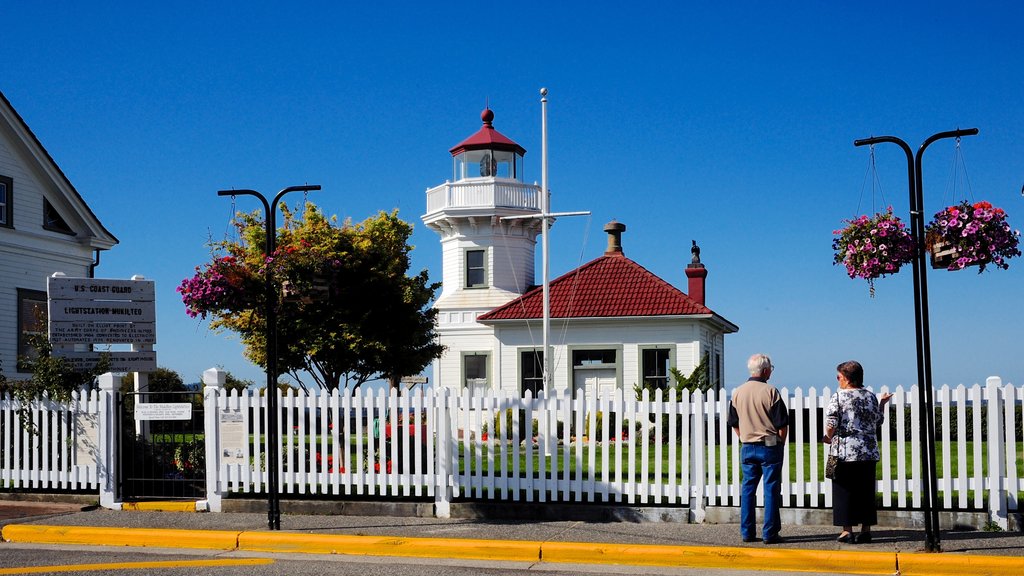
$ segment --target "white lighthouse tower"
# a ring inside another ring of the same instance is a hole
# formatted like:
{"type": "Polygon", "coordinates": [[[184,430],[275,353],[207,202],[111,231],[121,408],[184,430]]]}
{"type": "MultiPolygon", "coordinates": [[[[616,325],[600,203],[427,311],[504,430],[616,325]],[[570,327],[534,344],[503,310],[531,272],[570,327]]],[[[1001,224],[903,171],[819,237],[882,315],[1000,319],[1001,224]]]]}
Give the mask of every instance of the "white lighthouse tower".
{"type": "Polygon", "coordinates": [[[439,310],[437,333],[441,344],[447,347],[445,355],[434,363],[434,383],[455,388],[466,386],[478,390],[493,388],[500,370],[498,348],[493,329],[476,322],[478,316],[519,296],[534,285],[535,249],[542,222],[538,219],[501,219],[505,217],[541,214],[543,207],[540,186],[522,182],[524,148],[493,128],[494,113],[488,108],[481,113],[483,127],[450,150],[453,160],[453,179],[426,191],[426,213],[422,217],[423,222],[440,235],[443,261],[442,290],[434,306],[439,310]]]}

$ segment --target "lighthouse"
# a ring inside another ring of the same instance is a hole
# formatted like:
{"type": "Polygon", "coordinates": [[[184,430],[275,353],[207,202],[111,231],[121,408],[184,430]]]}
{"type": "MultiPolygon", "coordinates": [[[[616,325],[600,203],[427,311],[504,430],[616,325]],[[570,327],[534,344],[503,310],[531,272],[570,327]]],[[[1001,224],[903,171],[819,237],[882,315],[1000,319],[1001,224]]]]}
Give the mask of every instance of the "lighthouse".
{"type": "Polygon", "coordinates": [[[500,369],[493,329],[476,322],[477,317],[522,295],[535,284],[535,251],[541,225],[539,220],[530,218],[502,219],[506,217],[540,214],[543,208],[540,186],[523,182],[523,158],[527,150],[494,128],[494,112],[487,107],[481,114],[482,126],[473,134],[449,150],[452,157],[452,179],[426,191],[426,211],[421,220],[439,235],[442,249],[442,290],[434,305],[438,312],[437,333],[441,344],[447,347],[445,355],[434,363],[434,382],[457,382],[478,391],[491,388],[500,369]]]}

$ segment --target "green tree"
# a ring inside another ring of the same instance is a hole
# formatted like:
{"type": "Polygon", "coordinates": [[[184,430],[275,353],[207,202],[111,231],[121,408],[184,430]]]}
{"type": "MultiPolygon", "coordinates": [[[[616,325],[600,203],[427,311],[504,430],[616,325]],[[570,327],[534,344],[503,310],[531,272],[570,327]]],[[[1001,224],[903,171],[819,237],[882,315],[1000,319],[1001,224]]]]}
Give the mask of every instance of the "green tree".
{"type": "Polygon", "coordinates": [[[225,376],[225,382],[224,389],[230,393],[233,390],[237,390],[239,394],[243,393],[249,388],[255,386],[255,381],[248,379],[241,379],[233,375],[230,371],[226,371],[225,376]]]}
{"type": "Polygon", "coordinates": [[[53,355],[53,349],[46,334],[33,334],[28,337],[35,354],[30,358],[21,358],[20,363],[28,368],[32,374],[29,380],[9,380],[0,372],[0,393],[9,393],[20,402],[19,412],[23,426],[31,429],[30,403],[45,393],[49,399],[61,403],[71,402],[73,392],[85,389],[96,389],[98,385],[98,376],[109,371],[110,361],[109,354],[101,354],[99,362],[91,369],[84,371],[75,370],[64,358],[53,355]]]}
{"type": "MultiPolygon", "coordinates": [[[[178,392],[186,392],[188,389],[179,373],[165,367],[158,367],[156,370],[148,374],[148,384],[146,389],[139,391],[145,393],[178,392]]],[[[134,374],[127,374],[121,377],[121,392],[126,393],[130,393],[134,392],[134,374]]]]}
{"type": "Polygon", "coordinates": [[[284,295],[276,304],[278,313],[278,367],[301,384],[304,373],[327,391],[343,385],[354,388],[372,379],[383,378],[395,383],[404,375],[417,374],[444,350],[435,340],[436,311],[429,306],[440,284],[430,283],[426,270],[409,277],[412,226],[398,218],[397,211],[379,213],[357,224],[325,217],[315,205],[307,202],[301,214],[284,206],[282,224],[277,233],[277,250],[268,256],[265,252],[265,225],[260,211],[236,215],[240,240],[213,243],[212,260],[179,286],[188,315],[211,317],[211,328],[238,333],[248,358],[257,364],[266,367],[263,278],[268,273],[284,295]]]}
{"type": "Polygon", "coordinates": [[[705,353],[699,365],[687,376],[674,367],[670,368],[670,372],[673,378],[674,383],[674,387],[678,393],[686,392],[691,393],[695,391],[705,392],[714,387],[715,383],[711,381],[710,377],[709,362],[709,354],[705,353]]]}
{"type": "MultiPolygon", "coordinates": [[[[714,383],[709,378],[709,354],[705,354],[700,362],[689,375],[685,375],[675,367],[670,367],[669,371],[672,378],[671,389],[675,390],[677,398],[681,400],[694,391],[705,392],[714,387],[714,383]]],[[[634,384],[634,390],[637,401],[641,399],[643,390],[647,386],[651,399],[654,391],[649,384],[634,384]]]]}

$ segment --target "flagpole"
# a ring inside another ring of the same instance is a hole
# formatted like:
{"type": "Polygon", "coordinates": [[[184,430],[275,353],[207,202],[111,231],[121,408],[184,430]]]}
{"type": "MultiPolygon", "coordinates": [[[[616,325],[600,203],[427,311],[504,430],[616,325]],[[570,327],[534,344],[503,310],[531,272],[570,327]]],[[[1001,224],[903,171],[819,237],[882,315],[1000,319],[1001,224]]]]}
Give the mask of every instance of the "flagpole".
{"type": "Polygon", "coordinates": [[[547,88],[541,88],[542,118],[542,139],[541,164],[542,180],[540,192],[541,197],[539,214],[508,216],[501,217],[502,221],[533,219],[539,218],[541,222],[542,268],[542,325],[543,341],[542,376],[543,388],[548,394],[552,393],[551,386],[553,379],[553,355],[550,349],[550,341],[549,248],[549,240],[548,235],[551,221],[558,217],[590,215],[589,211],[564,212],[550,213],[550,195],[548,191],[547,125],[547,88]]]}
{"type": "Polygon", "coordinates": [[[542,126],[541,174],[542,236],[542,273],[543,307],[542,313],[543,353],[543,366],[542,379],[544,390],[549,391],[551,367],[551,357],[549,345],[550,321],[549,276],[549,241],[548,237],[549,219],[548,164],[547,135],[547,88],[541,88],[542,126]]]}

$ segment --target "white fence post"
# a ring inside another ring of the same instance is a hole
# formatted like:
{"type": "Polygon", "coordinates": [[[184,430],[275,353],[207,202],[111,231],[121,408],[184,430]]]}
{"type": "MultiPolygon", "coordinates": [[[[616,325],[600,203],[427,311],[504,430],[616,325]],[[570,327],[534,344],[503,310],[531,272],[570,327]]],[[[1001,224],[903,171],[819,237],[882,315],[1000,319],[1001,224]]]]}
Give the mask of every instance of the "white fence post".
{"type": "Polygon", "coordinates": [[[217,368],[211,368],[203,372],[202,378],[204,386],[203,395],[204,417],[205,459],[206,496],[205,502],[197,502],[197,509],[205,509],[211,512],[221,512],[223,495],[221,490],[220,473],[222,460],[219,423],[220,397],[226,381],[226,372],[217,368]]]}
{"type": "MultiPolygon", "coordinates": [[[[692,429],[689,464],[690,468],[690,483],[689,518],[691,523],[704,523],[706,516],[706,474],[705,467],[707,447],[706,442],[706,432],[705,395],[698,390],[689,394],[692,402],[692,409],[689,421],[689,425],[692,429]]],[[[713,391],[707,393],[713,395],[713,391]]]]}
{"type": "Polygon", "coordinates": [[[97,468],[100,492],[100,506],[111,509],[121,509],[121,503],[118,492],[119,475],[119,463],[117,457],[118,447],[121,440],[119,432],[119,416],[117,408],[117,384],[118,380],[113,373],[105,373],[99,377],[99,438],[96,464],[97,468]]]}
{"type": "Polygon", "coordinates": [[[435,423],[435,484],[434,488],[435,500],[435,516],[439,518],[449,518],[451,501],[453,497],[452,486],[454,471],[450,469],[453,439],[449,390],[443,386],[434,389],[434,413],[431,417],[435,423]]]}
{"type": "Polygon", "coordinates": [[[1005,438],[1003,427],[1001,392],[1002,383],[1000,377],[993,376],[986,379],[986,386],[988,438],[988,455],[989,463],[987,475],[990,481],[988,510],[990,521],[995,522],[1003,530],[1008,529],[1006,467],[1004,446],[1005,438]]]}

